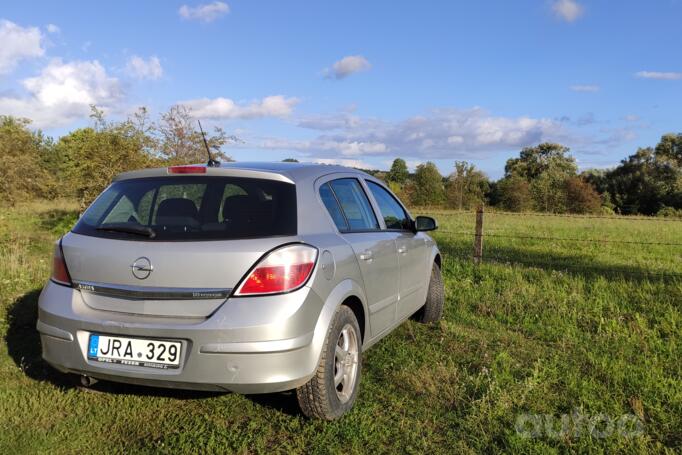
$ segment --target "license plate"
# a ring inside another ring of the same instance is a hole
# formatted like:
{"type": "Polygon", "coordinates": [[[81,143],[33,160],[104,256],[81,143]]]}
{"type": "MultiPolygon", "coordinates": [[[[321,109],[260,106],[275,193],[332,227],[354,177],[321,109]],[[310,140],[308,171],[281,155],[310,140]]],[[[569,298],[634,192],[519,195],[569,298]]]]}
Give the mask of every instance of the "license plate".
{"type": "Polygon", "coordinates": [[[160,340],[121,337],[96,334],[91,334],[89,339],[88,352],[88,358],[96,361],[119,364],[163,369],[178,368],[180,364],[181,342],[160,340]]]}

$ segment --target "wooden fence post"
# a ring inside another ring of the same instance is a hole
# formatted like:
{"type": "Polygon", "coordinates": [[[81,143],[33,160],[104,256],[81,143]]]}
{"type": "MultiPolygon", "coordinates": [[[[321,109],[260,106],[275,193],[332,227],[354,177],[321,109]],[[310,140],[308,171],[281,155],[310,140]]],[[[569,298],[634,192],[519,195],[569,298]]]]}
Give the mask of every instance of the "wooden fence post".
{"type": "Polygon", "coordinates": [[[480,264],[482,260],[483,250],[483,218],[484,210],[482,205],[477,208],[476,215],[476,222],[474,242],[474,256],[473,258],[476,265],[480,264]]]}

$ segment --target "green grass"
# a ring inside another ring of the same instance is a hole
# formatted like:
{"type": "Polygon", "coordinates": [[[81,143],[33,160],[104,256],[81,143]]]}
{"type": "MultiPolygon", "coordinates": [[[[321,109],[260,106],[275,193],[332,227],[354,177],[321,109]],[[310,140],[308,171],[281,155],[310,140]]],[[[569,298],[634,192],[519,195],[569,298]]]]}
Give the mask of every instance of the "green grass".
{"type": "MultiPolygon", "coordinates": [[[[476,269],[470,260],[474,216],[467,213],[439,213],[441,229],[434,234],[443,252],[447,303],[442,323],[426,327],[409,321],[365,354],[361,394],[354,410],[337,423],[309,421],[299,414],[293,394],[249,396],[161,390],[100,382],[92,391],[75,387],[73,381],[47,367],[40,359],[39,339],[35,331],[36,299],[49,271],[52,243],[75,220],[76,206],[67,202],[30,204],[0,211],[0,327],[5,342],[0,345],[0,453],[193,452],[245,453],[260,452],[450,452],[671,452],[682,450],[682,278],[664,275],[682,273],[682,247],[484,237],[484,263],[476,269]],[[586,416],[634,414],[644,421],[641,436],[596,438],[585,432],[578,437],[551,437],[525,438],[514,429],[519,414],[559,416],[576,412],[586,416]]],[[[496,234],[682,243],[682,223],[486,214],[484,231],[496,234]]]]}

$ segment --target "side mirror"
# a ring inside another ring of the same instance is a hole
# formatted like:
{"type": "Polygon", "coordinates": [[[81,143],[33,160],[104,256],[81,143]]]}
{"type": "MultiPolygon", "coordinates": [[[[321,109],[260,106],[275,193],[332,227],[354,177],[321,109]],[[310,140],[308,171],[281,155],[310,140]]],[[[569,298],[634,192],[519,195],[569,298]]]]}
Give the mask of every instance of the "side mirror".
{"type": "Polygon", "coordinates": [[[416,232],[432,231],[438,228],[436,220],[434,218],[427,216],[417,216],[414,222],[414,228],[416,232]]]}

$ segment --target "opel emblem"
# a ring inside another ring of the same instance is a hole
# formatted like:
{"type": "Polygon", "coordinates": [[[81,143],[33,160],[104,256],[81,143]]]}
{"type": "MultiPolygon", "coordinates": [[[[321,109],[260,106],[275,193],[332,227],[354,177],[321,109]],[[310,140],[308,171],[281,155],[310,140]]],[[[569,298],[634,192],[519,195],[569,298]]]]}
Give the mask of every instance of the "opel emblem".
{"type": "Polygon", "coordinates": [[[146,257],[137,258],[131,266],[132,273],[135,277],[141,280],[147,279],[153,270],[153,266],[150,260],[146,257]]]}

